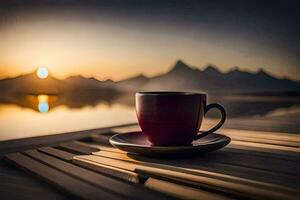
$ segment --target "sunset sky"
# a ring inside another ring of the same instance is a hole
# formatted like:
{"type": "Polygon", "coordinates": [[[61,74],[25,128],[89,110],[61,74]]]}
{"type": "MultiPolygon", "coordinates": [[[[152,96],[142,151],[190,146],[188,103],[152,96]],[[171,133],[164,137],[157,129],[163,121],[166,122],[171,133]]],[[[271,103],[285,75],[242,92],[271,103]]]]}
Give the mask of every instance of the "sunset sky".
{"type": "Polygon", "coordinates": [[[244,70],[253,71],[263,68],[280,77],[286,76],[300,80],[300,45],[299,3],[295,1],[238,1],[197,1],[103,1],[40,1],[27,0],[23,1],[11,0],[6,3],[0,2],[0,78],[31,72],[42,66],[48,68],[51,74],[60,78],[71,75],[80,74],[88,77],[93,76],[99,79],[110,79],[118,80],[141,73],[151,76],[160,73],[167,71],[176,60],[182,59],[192,66],[203,68],[210,63],[219,67],[221,71],[227,71],[231,68],[237,66],[244,70]]]}

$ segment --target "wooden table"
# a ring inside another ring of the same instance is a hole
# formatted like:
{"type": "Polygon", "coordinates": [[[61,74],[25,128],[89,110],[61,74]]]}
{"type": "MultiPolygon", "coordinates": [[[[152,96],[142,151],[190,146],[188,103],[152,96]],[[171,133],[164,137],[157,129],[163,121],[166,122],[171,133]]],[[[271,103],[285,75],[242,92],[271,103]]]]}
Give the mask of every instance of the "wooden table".
{"type": "Polygon", "coordinates": [[[296,134],[251,131],[228,129],[224,129],[219,132],[232,138],[230,145],[218,151],[192,157],[184,157],[152,158],[126,153],[114,148],[108,143],[108,139],[111,135],[138,129],[137,125],[130,125],[82,131],[64,134],[5,142],[0,142],[0,153],[5,157],[1,160],[0,171],[1,180],[0,189],[5,198],[25,199],[23,198],[63,199],[74,197],[85,199],[299,199],[300,195],[300,137],[296,134]]]}

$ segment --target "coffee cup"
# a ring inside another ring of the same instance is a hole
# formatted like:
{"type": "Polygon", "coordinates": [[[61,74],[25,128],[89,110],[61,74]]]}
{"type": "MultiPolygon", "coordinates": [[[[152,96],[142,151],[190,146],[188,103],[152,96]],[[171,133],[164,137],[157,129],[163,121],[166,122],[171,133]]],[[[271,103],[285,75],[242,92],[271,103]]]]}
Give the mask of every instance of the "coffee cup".
{"type": "Polygon", "coordinates": [[[226,117],[226,111],[222,105],[215,103],[207,105],[207,94],[203,93],[185,92],[170,92],[166,91],[160,92],[140,92],[136,93],[136,112],[139,125],[143,133],[153,145],[162,146],[169,146],[190,145],[193,141],[205,136],[219,129],[224,124],[226,117]],[[207,131],[202,131],[199,135],[199,131],[203,119],[206,113],[213,108],[215,108],[219,110],[221,114],[221,119],[217,125],[207,131]]]}

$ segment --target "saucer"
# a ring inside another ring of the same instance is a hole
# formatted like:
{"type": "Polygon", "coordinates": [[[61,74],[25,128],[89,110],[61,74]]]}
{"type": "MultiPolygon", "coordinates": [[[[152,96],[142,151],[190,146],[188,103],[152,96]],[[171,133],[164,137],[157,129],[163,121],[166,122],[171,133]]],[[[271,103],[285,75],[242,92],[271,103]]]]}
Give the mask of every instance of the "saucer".
{"type": "Polygon", "coordinates": [[[217,150],[224,147],[232,140],[228,137],[217,133],[212,133],[204,137],[197,140],[193,141],[191,145],[185,146],[154,146],[151,144],[143,133],[139,131],[140,132],[132,132],[117,134],[111,137],[109,141],[113,146],[121,150],[131,153],[139,154],[144,155],[169,155],[186,154],[205,153],[217,150]]]}

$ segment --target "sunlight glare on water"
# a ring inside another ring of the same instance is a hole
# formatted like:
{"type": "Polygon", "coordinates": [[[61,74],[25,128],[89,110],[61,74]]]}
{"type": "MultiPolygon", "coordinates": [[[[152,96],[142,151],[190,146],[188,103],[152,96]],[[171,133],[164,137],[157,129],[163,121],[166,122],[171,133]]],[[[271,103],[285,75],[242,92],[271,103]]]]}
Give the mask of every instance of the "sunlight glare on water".
{"type": "Polygon", "coordinates": [[[39,112],[44,113],[48,112],[49,110],[49,106],[47,102],[41,102],[38,104],[38,108],[39,112]]]}
{"type": "Polygon", "coordinates": [[[54,108],[51,112],[41,113],[28,108],[24,108],[13,105],[0,105],[0,141],[14,139],[60,133],[71,131],[75,131],[109,126],[136,122],[136,117],[134,108],[129,107],[119,104],[109,105],[103,104],[99,104],[96,106],[87,106],[80,109],[72,109],[65,106],[61,106],[54,108]]]}
{"type": "Polygon", "coordinates": [[[47,113],[49,111],[49,107],[48,100],[49,99],[48,95],[38,95],[38,108],[39,112],[43,113],[47,113]]]}

